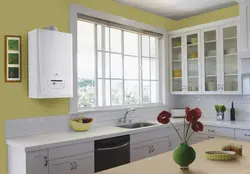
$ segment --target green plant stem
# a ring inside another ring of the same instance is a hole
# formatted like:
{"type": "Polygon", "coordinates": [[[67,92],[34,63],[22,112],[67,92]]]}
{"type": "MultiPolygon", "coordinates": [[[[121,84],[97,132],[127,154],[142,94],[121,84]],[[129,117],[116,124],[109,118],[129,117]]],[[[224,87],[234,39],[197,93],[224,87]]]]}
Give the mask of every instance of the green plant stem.
{"type": "Polygon", "coordinates": [[[188,142],[194,132],[194,130],[189,136],[187,140],[187,142],[188,142]]]}
{"type": "Polygon", "coordinates": [[[187,142],[186,139],[191,125],[191,123],[189,123],[188,128],[186,132],[186,134],[184,138],[184,141],[187,142]]]}
{"type": "Polygon", "coordinates": [[[170,123],[176,132],[180,139],[182,143],[184,143],[178,131],[172,123],[170,120],[170,123]]]}
{"type": "Polygon", "coordinates": [[[186,130],[185,123],[185,117],[184,120],[184,125],[183,136],[183,140],[185,137],[185,128],[186,130]]]}

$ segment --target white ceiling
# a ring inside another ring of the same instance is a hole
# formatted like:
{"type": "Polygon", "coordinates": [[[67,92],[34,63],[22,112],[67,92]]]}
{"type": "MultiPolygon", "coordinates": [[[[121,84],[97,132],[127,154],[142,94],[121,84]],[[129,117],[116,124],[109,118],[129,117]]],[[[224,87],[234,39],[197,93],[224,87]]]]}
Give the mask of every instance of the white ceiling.
{"type": "Polygon", "coordinates": [[[166,17],[172,19],[177,20],[204,13],[216,10],[222,8],[231,6],[237,4],[234,0],[114,0],[114,1],[138,8],[147,11],[166,17]]]}

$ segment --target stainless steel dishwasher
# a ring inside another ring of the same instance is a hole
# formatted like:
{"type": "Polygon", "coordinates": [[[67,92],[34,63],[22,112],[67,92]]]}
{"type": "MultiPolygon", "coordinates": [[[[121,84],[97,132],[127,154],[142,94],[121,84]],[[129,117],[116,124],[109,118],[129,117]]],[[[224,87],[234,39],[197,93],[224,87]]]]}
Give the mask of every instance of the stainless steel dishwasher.
{"type": "Polygon", "coordinates": [[[130,135],[125,135],[127,136],[123,136],[106,139],[99,140],[95,141],[95,172],[97,172],[105,170],[122,165],[130,162],[130,135]]]}

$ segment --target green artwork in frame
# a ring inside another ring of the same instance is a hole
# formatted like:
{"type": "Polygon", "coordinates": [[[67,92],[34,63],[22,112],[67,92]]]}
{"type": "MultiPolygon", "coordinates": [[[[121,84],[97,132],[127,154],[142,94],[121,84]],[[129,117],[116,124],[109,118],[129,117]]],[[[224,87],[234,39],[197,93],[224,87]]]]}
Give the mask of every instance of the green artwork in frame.
{"type": "Polygon", "coordinates": [[[19,51],[19,40],[13,39],[9,39],[8,42],[8,50],[17,51],[19,51]]]}
{"type": "Polygon", "coordinates": [[[8,70],[8,78],[11,79],[18,79],[19,77],[19,68],[17,67],[9,67],[8,70]]]}
{"type": "Polygon", "coordinates": [[[19,54],[13,53],[9,53],[8,56],[8,64],[19,64],[19,54]]]}
{"type": "Polygon", "coordinates": [[[21,82],[21,36],[18,36],[8,35],[6,36],[5,37],[5,81],[8,82],[21,82]]]}

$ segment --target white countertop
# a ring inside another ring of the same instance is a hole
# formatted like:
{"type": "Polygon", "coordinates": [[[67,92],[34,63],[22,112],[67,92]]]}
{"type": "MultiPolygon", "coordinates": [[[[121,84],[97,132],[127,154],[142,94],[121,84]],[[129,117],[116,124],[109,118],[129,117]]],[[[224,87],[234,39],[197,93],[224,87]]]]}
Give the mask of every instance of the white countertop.
{"type": "MultiPolygon", "coordinates": [[[[167,127],[171,126],[170,124],[166,125],[159,124],[156,120],[150,121],[142,121],[145,122],[154,123],[155,125],[153,126],[135,129],[120,128],[113,126],[98,128],[93,128],[86,132],[75,132],[71,131],[67,132],[62,132],[46,134],[24,137],[9,139],[7,139],[7,145],[13,146],[25,149],[25,151],[32,151],[50,148],[59,146],[64,145],[83,142],[90,141],[124,135],[129,134],[133,134],[141,132],[153,130],[162,127],[167,126],[167,127]]],[[[250,122],[242,121],[238,121],[234,122],[226,121],[219,122],[212,120],[203,119],[201,121],[204,125],[222,127],[241,129],[250,129],[250,122]]],[[[171,119],[172,123],[175,125],[182,124],[184,119],[171,119]]]]}

